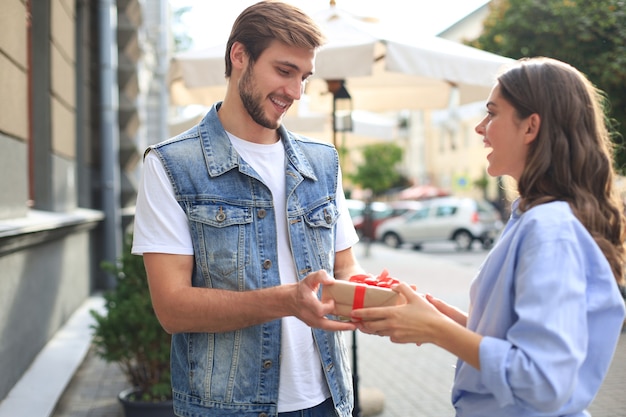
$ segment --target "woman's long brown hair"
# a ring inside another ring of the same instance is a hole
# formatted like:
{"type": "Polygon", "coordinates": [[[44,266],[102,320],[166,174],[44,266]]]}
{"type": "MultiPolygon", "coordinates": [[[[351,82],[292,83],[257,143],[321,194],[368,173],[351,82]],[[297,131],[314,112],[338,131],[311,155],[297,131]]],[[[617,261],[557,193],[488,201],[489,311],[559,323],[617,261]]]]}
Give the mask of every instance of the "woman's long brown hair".
{"type": "Polygon", "coordinates": [[[530,146],[524,171],[519,180],[520,208],[523,212],[536,205],[555,200],[567,201],[576,216],[591,234],[609,262],[618,283],[624,284],[625,236],[624,206],[614,187],[613,148],[605,112],[605,96],[580,72],[568,64],[549,58],[521,59],[515,66],[501,75],[498,80],[502,96],[515,107],[518,118],[524,119],[534,113],[540,115],[541,123],[537,137],[530,146]]]}

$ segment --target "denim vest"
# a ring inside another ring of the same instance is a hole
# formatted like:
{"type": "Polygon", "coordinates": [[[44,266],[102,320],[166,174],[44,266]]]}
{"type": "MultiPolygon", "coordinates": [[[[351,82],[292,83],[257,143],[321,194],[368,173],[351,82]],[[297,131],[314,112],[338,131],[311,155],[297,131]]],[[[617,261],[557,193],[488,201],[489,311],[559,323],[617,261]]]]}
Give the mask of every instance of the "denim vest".
{"type": "MultiPolygon", "coordinates": [[[[259,176],[234,150],[216,113],[222,103],[216,103],[199,124],[186,132],[151,148],[161,160],[172,183],[177,200],[188,217],[195,255],[192,286],[245,291],[280,285],[277,256],[277,242],[272,195],[259,176]]],[[[183,333],[173,335],[171,359],[174,405],[177,415],[190,417],[211,416],[277,416],[281,334],[281,319],[231,332],[215,333],[183,333]]],[[[299,280],[314,271],[322,269],[333,275],[335,229],[338,213],[336,202],[338,159],[335,149],[327,144],[310,141],[289,132],[282,125],[279,130],[286,152],[285,172],[289,237],[299,280]]],[[[323,370],[339,416],[350,416],[353,404],[353,393],[347,351],[341,333],[313,329],[314,340],[321,355],[323,370]]]]}

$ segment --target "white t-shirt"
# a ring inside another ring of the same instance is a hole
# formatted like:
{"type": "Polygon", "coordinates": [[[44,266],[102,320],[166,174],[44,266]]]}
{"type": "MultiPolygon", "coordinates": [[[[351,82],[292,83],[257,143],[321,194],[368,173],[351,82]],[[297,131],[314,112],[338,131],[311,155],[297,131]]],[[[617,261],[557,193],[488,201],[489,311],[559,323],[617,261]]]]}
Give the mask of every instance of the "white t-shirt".
{"type": "MultiPolygon", "coordinates": [[[[187,216],[176,201],[172,186],[158,158],[150,152],[144,162],[144,171],[138,191],[132,253],[139,254],[154,252],[187,255],[193,255],[193,249],[187,216]]],[[[310,408],[320,403],[330,396],[323,374],[320,358],[313,340],[311,329],[296,317],[283,317],[282,322],[282,340],[278,413],[310,408]]],[[[229,134],[231,142],[238,153],[262,178],[271,191],[276,214],[278,260],[281,283],[292,283],[297,281],[296,268],[292,258],[287,229],[285,186],[285,170],[276,168],[285,166],[285,153],[282,141],[269,145],[262,145],[243,140],[229,134]]],[[[337,189],[337,203],[340,214],[338,221],[335,245],[336,251],[347,249],[358,241],[345,201],[340,172],[337,189]]]]}

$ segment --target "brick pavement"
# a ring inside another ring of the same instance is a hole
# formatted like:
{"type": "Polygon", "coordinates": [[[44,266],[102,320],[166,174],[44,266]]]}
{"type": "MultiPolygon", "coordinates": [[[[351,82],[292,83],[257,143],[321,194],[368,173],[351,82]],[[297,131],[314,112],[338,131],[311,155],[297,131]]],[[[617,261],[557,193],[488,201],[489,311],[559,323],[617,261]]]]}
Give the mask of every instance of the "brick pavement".
{"type": "MultiPolygon", "coordinates": [[[[374,415],[381,417],[434,417],[453,416],[454,412],[449,400],[455,358],[446,352],[431,345],[418,346],[394,344],[383,338],[357,333],[357,353],[359,376],[359,385],[363,404],[367,405],[370,397],[383,398],[382,410],[364,406],[363,417],[374,415]]],[[[428,290],[462,307],[467,300],[467,287],[475,271],[471,268],[413,251],[400,251],[374,245],[368,258],[361,258],[361,262],[369,271],[376,272],[387,266],[393,275],[420,286],[424,277],[441,277],[437,280],[431,280],[428,290]]],[[[103,363],[90,351],[60,400],[52,417],[124,417],[116,399],[117,393],[129,386],[117,366],[103,363]]],[[[626,386],[626,333],[623,333],[609,374],[598,396],[589,410],[594,417],[607,417],[626,416],[626,402],[622,401],[626,386]]],[[[351,333],[346,333],[347,342],[351,342],[351,333]]]]}
{"type": "Polygon", "coordinates": [[[97,357],[92,348],[87,354],[85,359],[59,401],[51,417],[123,417],[123,413],[116,396],[122,391],[130,386],[117,364],[108,364],[97,357]]]}

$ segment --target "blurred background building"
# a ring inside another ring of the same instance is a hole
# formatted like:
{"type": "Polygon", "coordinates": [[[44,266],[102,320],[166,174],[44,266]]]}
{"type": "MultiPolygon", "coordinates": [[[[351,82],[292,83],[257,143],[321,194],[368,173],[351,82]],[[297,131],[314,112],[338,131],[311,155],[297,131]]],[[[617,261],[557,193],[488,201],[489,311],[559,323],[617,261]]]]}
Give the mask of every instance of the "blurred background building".
{"type": "Polygon", "coordinates": [[[148,137],[163,138],[167,136],[167,92],[164,88],[168,48],[167,1],[107,0],[4,0],[0,17],[0,90],[4,99],[0,105],[0,282],[0,399],[4,398],[46,344],[79,306],[92,294],[111,285],[112,279],[100,270],[102,260],[115,260],[120,255],[123,235],[132,218],[138,165],[148,137]]]}
{"type": "MultiPolygon", "coordinates": [[[[88,296],[110,287],[114,281],[100,267],[101,261],[114,261],[121,254],[123,237],[131,224],[143,149],[180,131],[202,116],[202,109],[182,115],[169,108],[168,69],[173,47],[170,26],[171,12],[167,0],[3,0],[0,16],[0,134],[0,338],[0,401],[4,399],[40,352],[88,296]]],[[[392,141],[405,149],[401,171],[415,183],[445,187],[460,195],[486,194],[495,199],[495,179],[485,191],[472,185],[484,175],[485,161],[481,138],[472,129],[483,113],[472,104],[444,111],[408,111],[380,114],[353,114],[355,129],[339,138],[341,146],[350,150],[343,169],[348,173],[360,160],[359,151],[365,144],[392,141]]],[[[331,142],[331,119],[323,117],[302,125],[287,121],[288,128],[331,142]]],[[[442,34],[457,40],[480,29],[481,9],[442,34]]]]}

